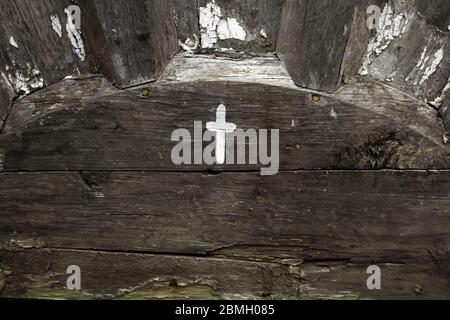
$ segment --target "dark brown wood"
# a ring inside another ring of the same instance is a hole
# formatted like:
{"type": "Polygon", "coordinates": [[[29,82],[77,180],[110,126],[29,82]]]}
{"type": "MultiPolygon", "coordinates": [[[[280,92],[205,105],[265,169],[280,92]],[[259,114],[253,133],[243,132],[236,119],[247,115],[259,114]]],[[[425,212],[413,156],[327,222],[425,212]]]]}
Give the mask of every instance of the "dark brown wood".
{"type": "Polygon", "coordinates": [[[445,0],[416,0],[415,5],[420,13],[424,15],[428,23],[440,28],[441,31],[446,32],[450,31],[449,29],[450,23],[450,2],[445,0]]]}
{"type": "Polygon", "coordinates": [[[400,171],[312,171],[307,172],[287,172],[269,177],[262,177],[257,173],[225,173],[217,175],[205,173],[97,172],[6,173],[0,174],[0,243],[7,247],[15,243],[30,243],[49,248],[63,248],[113,251],[194,254],[214,253],[234,257],[234,249],[248,257],[268,256],[283,258],[318,259],[333,259],[368,258],[392,261],[407,258],[425,258],[436,240],[448,242],[450,238],[449,192],[448,187],[450,172],[400,171]]]}
{"type": "Polygon", "coordinates": [[[170,59],[177,51],[178,47],[174,15],[168,2],[164,0],[145,0],[129,1],[121,0],[112,2],[104,0],[82,1],[83,11],[87,17],[86,36],[93,50],[99,68],[108,78],[112,82],[122,88],[156,80],[170,59]]]}
{"type": "Polygon", "coordinates": [[[59,81],[70,74],[88,73],[94,71],[93,63],[88,48],[84,47],[84,54],[77,55],[66,30],[67,16],[63,10],[73,3],[68,0],[57,1],[47,0],[32,2],[25,0],[3,0],[0,12],[0,41],[1,45],[0,54],[0,71],[9,81],[17,94],[23,95],[59,81]],[[61,27],[61,38],[52,26],[52,16],[57,17],[61,27]]]}
{"type": "Polygon", "coordinates": [[[344,53],[350,33],[357,1],[351,0],[334,1],[328,0],[286,0],[283,10],[281,25],[277,48],[277,54],[283,62],[294,81],[298,86],[331,92],[335,90],[340,84],[341,65],[344,53]]]}
{"type": "MultiPolygon", "coordinates": [[[[88,251],[47,249],[34,249],[12,252],[0,250],[0,260],[2,264],[0,275],[3,279],[3,297],[16,298],[63,299],[264,299],[406,299],[449,299],[448,277],[435,264],[422,261],[407,261],[410,263],[378,263],[382,271],[382,290],[367,290],[366,283],[368,275],[366,271],[370,261],[312,262],[291,259],[262,261],[250,261],[231,259],[220,257],[194,257],[88,251]],[[81,269],[81,291],[66,290],[67,267],[76,263],[81,269]]],[[[437,249],[441,258],[445,256],[441,249],[437,249]]]]}
{"type": "Polygon", "coordinates": [[[228,108],[228,119],[242,129],[280,129],[280,170],[313,169],[441,169],[450,168],[449,146],[443,144],[442,139],[445,129],[436,110],[424,104],[420,104],[401,93],[383,85],[369,84],[350,85],[335,96],[322,96],[318,102],[313,101],[311,93],[300,90],[259,84],[246,84],[219,82],[170,83],[162,82],[149,88],[149,97],[142,97],[142,89],[128,92],[116,90],[103,79],[96,77],[82,80],[67,80],[20,101],[11,113],[0,142],[0,146],[4,151],[4,171],[39,170],[204,170],[258,170],[260,165],[231,165],[223,166],[193,165],[177,166],[172,163],[171,152],[176,143],[171,141],[173,130],[187,128],[193,136],[194,121],[214,121],[217,106],[224,102],[228,108]]]}

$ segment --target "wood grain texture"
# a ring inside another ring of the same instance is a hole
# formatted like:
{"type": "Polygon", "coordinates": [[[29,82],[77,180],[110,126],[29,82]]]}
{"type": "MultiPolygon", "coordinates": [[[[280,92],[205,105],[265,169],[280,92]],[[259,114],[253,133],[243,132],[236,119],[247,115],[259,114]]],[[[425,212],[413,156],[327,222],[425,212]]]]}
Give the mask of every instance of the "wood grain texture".
{"type": "Polygon", "coordinates": [[[351,28],[357,1],[351,0],[336,1],[324,0],[315,1],[309,0],[286,0],[283,10],[277,49],[277,54],[283,62],[294,81],[298,86],[331,92],[335,90],[340,84],[341,65],[351,28]]]}
{"type": "Polygon", "coordinates": [[[30,241],[44,247],[114,251],[190,254],[206,254],[211,253],[234,257],[276,257],[286,259],[333,259],[366,258],[394,261],[410,258],[427,258],[436,240],[446,243],[450,240],[449,190],[449,172],[399,171],[311,171],[307,172],[287,172],[269,177],[262,177],[257,173],[225,173],[217,175],[205,173],[97,172],[2,173],[0,177],[0,242],[3,246],[30,241]]]}
{"type": "Polygon", "coordinates": [[[449,146],[442,143],[442,136],[445,130],[436,110],[413,100],[401,93],[382,85],[377,90],[361,86],[350,85],[337,96],[322,96],[319,102],[314,102],[311,92],[262,84],[248,84],[224,82],[167,83],[163,82],[150,86],[150,97],[142,97],[141,90],[129,91],[116,90],[102,78],[95,77],[82,80],[67,80],[20,101],[14,108],[0,141],[4,156],[4,171],[67,170],[186,170],[190,171],[217,170],[260,170],[260,165],[233,165],[221,166],[195,165],[175,166],[171,160],[171,151],[177,143],[170,140],[174,129],[186,128],[193,134],[194,121],[214,121],[217,106],[224,102],[228,108],[228,119],[242,129],[280,129],[280,170],[313,169],[444,169],[449,167],[449,146]]]}
{"type": "Polygon", "coordinates": [[[177,51],[178,46],[176,33],[175,20],[168,1],[160,0],[115,1],[95,0],[82,2],[82,7],[87,17],[86,36],[94,51],[95,57],[100,70],[106,75],[111,82],[120,87],[127,87],[155,80],[162,71],[170,59],[177,51]]]}
{"type": "Polygon", "coordinates": [[[366,269],[370,261],[312,262],[297,260],[257,261],[233,260],[221,257],[197,257],[141,254],[51,249],[31,249],[12,252],[4,250],[0,251],[0,260],[4,276],[1,297],[8,298],[71,299],[259,299],[263,300],[272,299],[443,299],[449,298],[449,289],[448,276],[429,261],[407,261],[410,263],[378,263],[382,271],[382,290],[366,290],[366,269]],[[70,291],[66,289],[66,281],[68,276],[65,272],[68,266],[75,263],[80,266],[82,286],[81,291],[70,291]]]}
{"type": "Polygon", "coordinates": [[[57,1],[49,0],[35,1],[31,2],[26,0],[3,0],[0,15],[0,41],[1,45],[0,54],[0,72],[10,83],[18,95],[23,95],[59,81],[70,74],[89,73],[95,69],[88,49],[85,47],[85,57],[83,61],[75,52],[70,40],[66,28],[67,18],[64,9],[73,3],[68,0],[57,1]],[[61,38],[55,31],[52,26],[51,16],[57,17],[61,25],[61,38]],[[11,43],[11,36],[14,40],[14,47],[11,43]]]}

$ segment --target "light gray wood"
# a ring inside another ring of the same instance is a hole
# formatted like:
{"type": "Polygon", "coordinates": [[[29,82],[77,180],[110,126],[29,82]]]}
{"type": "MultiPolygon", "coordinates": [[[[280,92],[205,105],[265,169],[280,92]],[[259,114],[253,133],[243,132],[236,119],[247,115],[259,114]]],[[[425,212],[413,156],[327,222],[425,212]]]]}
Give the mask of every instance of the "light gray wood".
{"type": "Polygon", "coordinates": [[[14,97],[14,94],[12,88],[4,82],[0,80],[0,128],[4,127],[3,126],[3,123],[6,118],[9,111],[12,105],[12,101],[14,97]]]}

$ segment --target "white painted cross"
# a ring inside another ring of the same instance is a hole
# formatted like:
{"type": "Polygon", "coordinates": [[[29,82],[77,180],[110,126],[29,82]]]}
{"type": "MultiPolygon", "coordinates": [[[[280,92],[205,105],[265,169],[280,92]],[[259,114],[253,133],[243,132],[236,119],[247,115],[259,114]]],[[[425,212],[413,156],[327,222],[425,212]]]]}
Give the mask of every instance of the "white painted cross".
{"type": "Polygon", "coordinates": [[[235,124],[226,122],[226,109],[225,105],[221,104],[217,109],[216,118],[216,122],[208,122],[206,125],[207,130],[216,133],[216,164],[225,164],[226,137],[226,133],[233,133],[237,128],[235,124]]]}

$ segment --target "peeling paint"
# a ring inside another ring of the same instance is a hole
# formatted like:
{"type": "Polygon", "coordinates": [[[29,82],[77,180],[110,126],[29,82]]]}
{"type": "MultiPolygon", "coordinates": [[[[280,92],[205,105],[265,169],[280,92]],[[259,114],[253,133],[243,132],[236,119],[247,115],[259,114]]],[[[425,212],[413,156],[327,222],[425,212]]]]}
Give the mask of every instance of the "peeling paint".
{"type": "Polygon", "coordinates": [[[180,40],[179,41],[179,45],[183,50],[188,52],[192,52],[198,48],[199,44],[199,39],[197,35],[195,33],[193,36],[193,40],[189,38],[186,39],[184,43],[180,40]]]}
{"type": "Polygon", "coordinates": [[[11,36],[9,41],[11,46],[16,47],[14,48],[18,48],[18,45],[13,36],[11,36]]]}
{"type": "MultiPolygon", "coordinates": [[[[442,61],[444,56],[444,48],[437,49],[434,53],[430,51],[428,46],[425,46],[417,63],[405,79],[405,82],[413,81],[414,79],[413,85],[422,85],[436,72],[438,67],[442,61]]],[[[440,101],[436,101],[437,104],[440,101]]]]}
{"type": "Polygon", "coordinates": [[[58,16],[56,15],[51,15],[50,20],[51,18],[52,26],[53,30],[58,34],[59,38],[62,38],[62,28],[61,23],[58,16]]]}
{"type": "Polygon", "coordinates": [[[81,61],[85,61],[85,49],[83,41],[81,37],[81,30],[77,29],[77,28],[74,22],[74,15],[73,17],[69,10],[65,9],[64,12],[66,13],[67,17],[66,30],[70,41],[74,49],[74,51],[81,61]]]}
{"type": "Polygon", "coordinates": [[[395,38],[396,39],[401,38],[405,32],[409,23],[409,20],[405,13],[395,13],[390,4],[386,4],[380,16],[377,28],[377,34],[370,39],[364,60],[359,72],[359,74],[363,76],[368,75],[369,71],[369,66],[372,64],[374,56],[378,56],[386,50],[395,38]]]}
{"type": "Polygon", "coordinates": [[[25,73],[19,70],[16,70],[14,75],[10,74],[8,77],[8,81],[14,89],[16,93],[20,94],[24,94],[26,95],[37,89],[44,87],[44,80],[40,75],[40,71],[36,68],[28,64],[28,71],[25,73]]]}
{"type": "Polygon", "coordinates": [[[450,93],[450,76],[448,80],[448,81],[444,88],[442,92],[434,101],[428,103],[431,105],[436,108],[440,108],[444,100],[450,93]]]}
{"type": "Polygon", "coordinates": [[[442,48],[435,52],[433,56],[434,58],[431,64],[426,68],[424,73],[420,81],[420,85],[421,85],[426,81],[428,80],[430,76],[434,74],[436,72],[437,68],[443,59],[444,55],[444,52],[442,48]]]}
{"type": "Polygon", "coordinates": [[[218,40],[235,39],[243,41],[247,38],[247,34],[245,30],[241,25],[236,18],[228,17],[224,17],[222,10],[213,0],[204,7],[199,7],[199,21],[201,29],[201,48],[210,48],[214,47],[218,40]]]}
{"type": "Polygon", "coordinates": [[[223,40],[230,39],[237,39],[243,41],[246,39],[246,33],[244,29],[239,23],[236,18],[225,18],[227,19],[222,19],[220,20],[217,28],[217,32],[219,39],[223,40]]]}
{"type": "Polygon", "coordinates": [[[261,29],[260,33],[259,33],[261,37],[264,37],[262,38],[267,39],[268,36],[266,31],[265,29],[261,29]]]}

